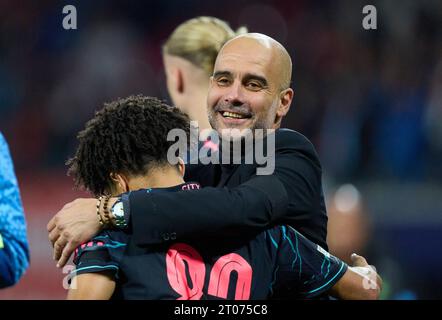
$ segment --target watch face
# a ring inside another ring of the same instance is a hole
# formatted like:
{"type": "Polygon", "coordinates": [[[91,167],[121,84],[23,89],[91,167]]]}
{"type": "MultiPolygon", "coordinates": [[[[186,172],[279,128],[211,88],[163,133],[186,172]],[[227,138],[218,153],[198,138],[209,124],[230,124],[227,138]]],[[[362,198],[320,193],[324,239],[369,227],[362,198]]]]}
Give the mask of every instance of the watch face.
{"type": "Polygon", "coordinates": [[[124,215],[123,203],[120,201],[117,202],[116,202],[112,208],[112,213],[116,216],[124,216],[124,215]]]}

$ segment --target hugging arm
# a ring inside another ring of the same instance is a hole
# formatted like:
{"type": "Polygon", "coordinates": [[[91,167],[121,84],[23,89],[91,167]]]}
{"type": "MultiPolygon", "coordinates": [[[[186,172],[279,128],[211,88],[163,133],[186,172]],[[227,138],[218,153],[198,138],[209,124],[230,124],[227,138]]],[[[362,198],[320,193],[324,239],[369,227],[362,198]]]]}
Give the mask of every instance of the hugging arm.
{"type": "MultiPolygon", "coordinates": [[[[133,239],[137,245],[143,246],[186,237],[200,237],[207,236],[223,238],[228,233],[248,232],[255,233],[263,230],[276,223],[284,223],[294,226],[311,240],[326,248],[326,231],[327,219],[322,194],[321,169],[317,155],[311,143],[303,136],[293,131],[281,130],[276,136],[275,169],[273,174],[260,176],[252,174],[245,177],[242,184],[232,188],[217,188],[209,187],[197,190],[168,193],[148,193],[142,190],[133,192],[126,196],[127,200],[123,200],[128,222],[133,232],[133,239]]],[[[54,247],[54,258],[59,260],[59,267],[64,265],[76,247],[94,236],[101,230],[96,213],[96,199],[78,199],[64,206],[48,224],[49,238],[54,247]]],[[[116,199],[112,198],[109,204],[115,203],[116,199]]]]}

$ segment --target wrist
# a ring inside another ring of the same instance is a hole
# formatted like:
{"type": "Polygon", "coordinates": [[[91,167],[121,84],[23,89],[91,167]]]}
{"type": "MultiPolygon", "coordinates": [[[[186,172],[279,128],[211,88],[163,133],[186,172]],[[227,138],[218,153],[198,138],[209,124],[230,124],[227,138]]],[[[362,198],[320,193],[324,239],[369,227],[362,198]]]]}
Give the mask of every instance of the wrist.
{"type": "Polygon", "coordinates": [[[123,203],[122,197],[117,197],[119,198],[115,198],[115,200],[110,208],[110,212],[112,216],[111,222],[112,222],[113,227],[117,228],[118,229],[126,229],[128,225],[126,217],[125,207],[123,203]]]}
{"type": "Polygon", "coordinates": [[[102,214],[103,198],[103,196],[101,196],[97,198],[96,207],[96,216],[98,221],[97,221],[99,228],[97,229],[102,230],[105,226],[105,225],[102,214]]]}
{"type": "Polygon", "coordinates": [[[113,216],[110,210],[117,199],[118,198],[112,198],[108,196],[103,196],[99,198],[100,204],[97,214],[99,215],[99,218],[101,229],[106,229],[111,228],[115,226],[113,219],[113,216]]]}
{"type": "Polygon", "coordinates": [[[114,205],[118,199],[117,197],[111,197],[113,198],[109,198],[108,205],[108,218],[109,224],[108,222],[108,227],[113,228],[117,227],[116,226],[115,221],[115,217],[112,211],[112,209],[114,205]]]}

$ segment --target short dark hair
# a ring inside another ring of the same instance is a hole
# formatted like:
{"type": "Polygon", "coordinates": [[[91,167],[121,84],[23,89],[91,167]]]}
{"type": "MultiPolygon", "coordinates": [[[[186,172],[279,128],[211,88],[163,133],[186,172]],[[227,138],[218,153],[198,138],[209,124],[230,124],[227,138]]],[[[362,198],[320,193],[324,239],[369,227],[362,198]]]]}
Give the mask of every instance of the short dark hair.
{"type": "Polygon", "coordinates": [[[188,137],[190,128],[188,116],[181,112],[178,108],[170,106],[156,98],[136,95],[114,101],[110,103],[105,103],[103,108],[96,113],[93,119],[87,122],[84,130],[80,131],[78,135],[79,145],[73,158],[69,159],[66,163],[69,167],[68,174],[74,177],[75,185],[86,189],[96,196],[110,193],[113,184],[110,175],[112,173],[123,173],[131,175],[145,175],[152,166],[159,166],[167,164],[167,153],[170,146],[176,142],[167,140],[168,131],[176,128],[184,130],[188,137]]]}

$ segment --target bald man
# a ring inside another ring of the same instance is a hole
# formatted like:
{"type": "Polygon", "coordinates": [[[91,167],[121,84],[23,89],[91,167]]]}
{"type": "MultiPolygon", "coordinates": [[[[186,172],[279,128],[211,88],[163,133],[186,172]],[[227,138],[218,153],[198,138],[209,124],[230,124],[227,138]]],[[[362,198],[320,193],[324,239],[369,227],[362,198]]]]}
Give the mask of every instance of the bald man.
{"type": "MultiPolygon", "coordinates": [[[[226,43],[218,54],[208,93],[208,113],[211,126],[220,133],[225,129],[275,129],[275,169],[272,175],[256,175],[258,164],[215,164],[187,166],[185,180],[198,182],[205,188],[185,192],[149,194],[141,190],[110,199],[110,214],[115,216],[119,226],[107,226],[132,231],[134,243],[139,247],[158,244],[174,243],[189,239],[215,244],[234,243],[239,240],[246,242],[261,232],[275,225],[287,225],[294,228],[310,240],[327,250],[326,237],[327,218],[321,184],[321,166],[312,144],[300,133],[286,129],[280,129],[281,121],[289,110],[294,93],[289,86],[291,77],[291,59],[283,46],[269,36],[253,33],[239,36],[226,43]]],[[[101,228],[96,211],[96,199],[78,199],[64,206],[48,224],[49,239],[54,246],[54,255],[59,267],[64,265],[75,248],[97,234],[101,228]]]]}
{"type": "Polygon", "coordinates": [[[265,35],[255,33],[251,33],[236,37],[225,44],[218,55],[215,65],[208,96],[208,112],[210,125],[219,132],[224,129],[276,129],[280,127],[282,118],[286,115],[289,110],[294,93],[290,87],[292,64],[290,56],[284,47],[273,39],[265,35]]]}

